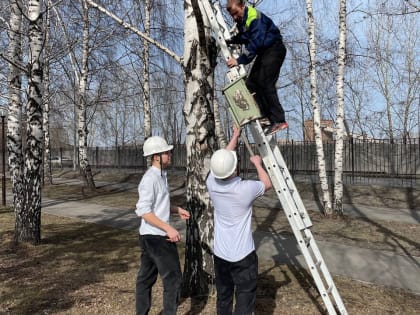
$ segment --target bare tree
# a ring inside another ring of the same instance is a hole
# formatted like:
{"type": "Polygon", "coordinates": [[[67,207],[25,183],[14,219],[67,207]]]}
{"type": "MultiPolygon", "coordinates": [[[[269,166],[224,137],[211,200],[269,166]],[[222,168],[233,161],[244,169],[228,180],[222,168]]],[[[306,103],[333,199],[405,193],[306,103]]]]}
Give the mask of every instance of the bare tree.
{"type": "Polygon", "coordinates": [[[26,144],[24,156],[25,163],[23,169],[22,207],[15,207],[16,224],[15,229],[15,239],[18,241],[30,242],[36,244],[40,243],[41,237],[41,175],[42,157],[43,139],[42,116],[42,58],[43,40],[42,1],[30,0],[28,4],[28,11],[27,18],[29,23],[28,32],[29,42],[28,67],[28,78],[26,110],[27,114],[26,127],[26,144]]]}
{"type": "MultiPolygon", "coordinates": [[[[152,135],[151,120],[150,97],[150,92],[149,69],[150,71],[149,60],[150,50],[148,41],[144,39],[143,42],[143,76],[142,74],[143,82],[143,94],[144,122],[144,139],[146,139],[152,135]]],[[[150,0],[144,0],[145,21],[144,25],[145,31],[145,35],[150,37],[150,17],[151,5],[150,0]]]]}
{"type": "Polygon", "coordinates": [[[51,99],[50,94],[50,60],[51,56],[50,41],[50,16],[51,0],[48,0],[45,21],[45,38],[44,61],[44,79],[43,112],[43,119],[44,141],[44,161],[43,168],[44,178],[46,177],[49,184],[52,184],[51,161],[50,133],[49,124],[50,102],[51,99]]]}
{"type": "Polygon", "coordinates": [[[309,47],[310,61],[309,69],[310,67],[311,95],[311,101],[313,109],[314,128],[316,145],[318,164],[319,175],[321,186],[324,214],[328,215],[332,214],[332,207],[328,184],[328,180],[326,172],[326,166],[322,139],[320,110],[318,105],[316,69],[316,52],[315,29],[315,24],[312,6],[312,0],[306,0],[308,24],[309,47]]]}
{"type": "Polygon", "coordinates": [[[10,12],[9,47],[8,51],[9,67],[8,81],[9,87],[8,122],[8,143],[7,143],[9,158],[9,163],[12,186],[14,211],[16,214],[16,236],[21,234],[20,230],[23,229],[25,214],[25,204],[22,196],[24,195],[23,170],[24,166],[23,162],[22,143],[22,101],[21,97],[22,79],[22,75],[20,66],[22,65],[22,22],[23,5],[21,0],[10,1],[10,12]]]}
{"type": "Polygon", "coordinates": [[[185,0],[184,5],[185,17],[184,62],[186,99],[183,111],[186,123],[187,171],[187,207],[191,213],[191,217],[187,225],[187,233],[183,288],[184,295],[200,295],[208,293],[211,285],[211,281],[214,273],[213,268],[211,245],[213,234],[213,223],[209,197],[206,189],[205,180],[208,174],[210,157],[215,148],[214,121],[212,110],[213,103],[212,101],[214,84],[212,74],[214,70],[215,50],[214,43],[210,37],[208,25],[203,17],[198,0],[185,0]]]}
{"type": "Polygon", "coordinates": [[[336,81],[336,92],[337,96],[336,115],[336,126],[335,131],[336,135],[335,158],[335,169],[334,192],[334,211],[342,216],[343,212],[343,153],[345,128],[344,127],[344,75],[346,55],[346,34],[347,30],[346,17],[347,12],[346,7],[346,0],[340,0],[339,19],[339,35],[338,60],[338,69],[336,81]]]}
{"type": "Polygon", "coordinates": [[[82,6],[83,25],[82,50],[82,58],[81,73],[78,92],[78,122],[79,154],[80,173],[87,189],[94,189],[95,185],[90,165],[88,159],[87,151],[88,149],[87,136],[88,132],[87,121],[87,85],[88,67],[89,45],[89,8],[87,3],[85,0],[81,0],[82,6]]]}

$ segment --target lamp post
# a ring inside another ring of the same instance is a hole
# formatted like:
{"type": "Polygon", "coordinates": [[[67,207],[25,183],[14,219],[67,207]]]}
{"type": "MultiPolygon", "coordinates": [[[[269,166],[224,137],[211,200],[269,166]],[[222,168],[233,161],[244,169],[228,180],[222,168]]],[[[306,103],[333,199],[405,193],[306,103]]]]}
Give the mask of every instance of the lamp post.
{"type": "Polygon", "coordinates": [[[7,108],[1,106],[0,111],[1,120],[2,128],[2,205],[5,206],[6,204],[6,172],[5,174],[6,166],[5,160],[6,158],[6,151],[5,130],[5,119],[7,115],[7,108]]]}

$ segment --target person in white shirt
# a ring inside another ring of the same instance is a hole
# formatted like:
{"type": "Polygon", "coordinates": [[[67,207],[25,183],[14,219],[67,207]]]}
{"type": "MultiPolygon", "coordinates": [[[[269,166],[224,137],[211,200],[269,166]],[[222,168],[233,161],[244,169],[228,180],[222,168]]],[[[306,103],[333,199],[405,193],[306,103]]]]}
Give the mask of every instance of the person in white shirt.
{"type": "Polygon", "coordinates": [[[182,275],[176,243],[182,239],[179,232],[169,224],[169,212],[176,213],[183,219],[187,220],[190,216],[188,211],[180,207],[170,205],[169,191],[166,170],[171,161],[171,151],[173,146],[168,144],[163,138],[155,136],[147,139],[143,145],[144,156],[151,156],[151,165],[142,178],[138,187],[139,197],[135,212],[142,219],[139,231],[140,237],[141,262],[136,282],[136,315],[148,314],[151,306],[151,290],[159,274],[162,280],[164,289],[163,296],[163,315],[176,315],[180,294],[182,275]]]}
{"type": "Polygon", "coordinates": [[[263,167],[261,157],[255,155],[249,159],[255,166],[259,180],[244,180],[236,175],[237,158],[235,150],[241,132],[239,128],[234,128],[233,136],[226,148],[216,151],[212,156],[210,164],[210,171],[206,183],[214,209],[214,260],[217,296],[217,315],[237,314],[244,315],[252,314],[255,308],[258,267],[258,258],[256,254],[251,225],[252,213],[252,204],[255,199],[271,188],[271,181],[263,167]],[[233,307],[233,298],[234,292],[236,301],[234,313],[232,313],[233,307]]]}

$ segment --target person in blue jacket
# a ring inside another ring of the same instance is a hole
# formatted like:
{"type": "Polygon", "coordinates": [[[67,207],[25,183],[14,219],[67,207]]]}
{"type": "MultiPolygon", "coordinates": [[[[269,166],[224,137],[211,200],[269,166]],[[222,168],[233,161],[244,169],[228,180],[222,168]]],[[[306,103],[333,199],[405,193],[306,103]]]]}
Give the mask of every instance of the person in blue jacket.
{"type": "Polygon", "coordinates": [[[281,67],[286,55],[286,49],[283,43],[281,34],[278,28],[269,17],[252,7],[245,5],[245,0],[227,0],[227,10],[236,23],[239,32],[228,41],[228,44],[240,44],[245,46],[245,51],[236,59],[232,57],[227,61],[228,67],[234,67],[240,64],[248,64],[256,58],[246,82],[247,87],[250,92],[255,94],[255,98],[263,115],[270,120],[270,125],[266,130],[266,134],[273,134],[280,130],[287,128],[288,124],[285,120],[285,114],[278,98],[276,87],[276,83],[279,77],[281,67]]]}

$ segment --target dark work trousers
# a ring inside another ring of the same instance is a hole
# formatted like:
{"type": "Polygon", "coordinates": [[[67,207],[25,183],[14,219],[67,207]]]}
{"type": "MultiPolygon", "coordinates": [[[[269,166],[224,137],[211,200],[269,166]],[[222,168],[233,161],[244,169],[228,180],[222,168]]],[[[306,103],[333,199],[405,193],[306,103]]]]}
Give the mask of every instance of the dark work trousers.
{"type": "Polygon", "coordinates": [[[255,99],[259,106],[263,116],[268,118],[271,123],[280,123],[285,122],[285,115],[277,94],[276,83],[279,77],[281,67],[286,55],[286,49],[283,43],[279,42],[259,53],[256,58],[246,82],[246,86],[251,93],[255,93],[255,99]]]}
{"type": "Polygon", "coordinates": [[[214,255],[214,263],[216,280],[217,298],[217,315],[229,315],[233,314],[238,315],[251,315],[253,312],[255,307],[258,270],[258,258],[255,251],[254,251],[238,262],[229,262],[214,255]],[[232,314],[233,302],[233,297],[234,291],[236,301],[235,310],[232,314]]]}
{"type": "Polygon", "coordinates": [[[163,315],[175,315],[177,310],[178,302],[179,301],[182,276],[176,244],[171,242],[167,241],[165,236],[147,235],[140,235],[141,264],[137,277],[136,286],[136,314],[140,315],[148,314],[151,306],[151,294],[152,288],[159,274],[162,280],[164,292],[163,293],[163,315]]]}

